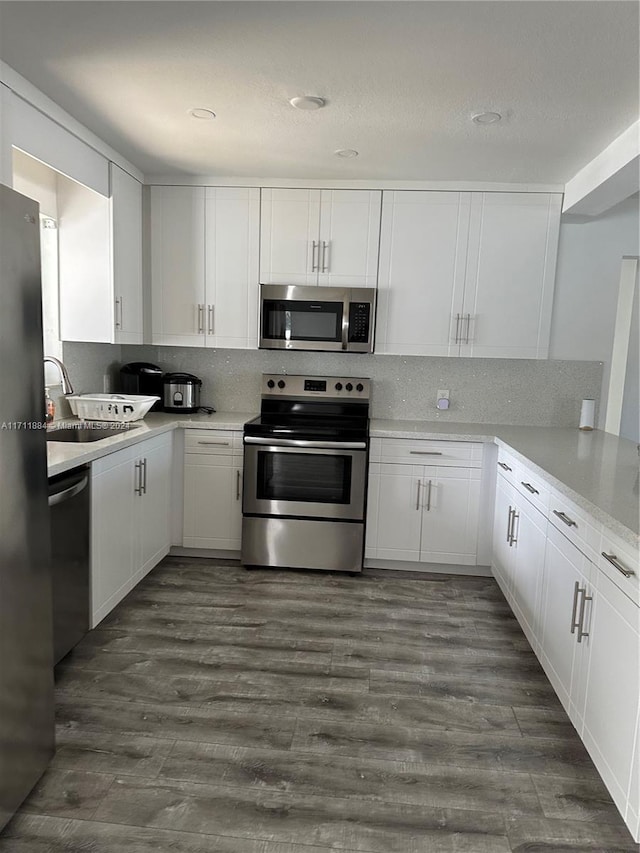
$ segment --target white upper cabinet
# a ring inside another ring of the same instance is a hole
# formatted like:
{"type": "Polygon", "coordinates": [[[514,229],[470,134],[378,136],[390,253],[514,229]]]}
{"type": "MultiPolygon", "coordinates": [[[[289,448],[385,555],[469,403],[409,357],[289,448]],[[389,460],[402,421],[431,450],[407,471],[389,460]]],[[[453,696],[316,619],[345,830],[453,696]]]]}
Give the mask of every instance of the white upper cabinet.
{"type": "Polygon", "coordinates": [[[277,188],[261,190],[261,218],[260,283],[271,284],[376,287],[377,274],[381,197],[381,190],[331,190],[283,189],[277,188]]]}
{"type": "Polygon", "coordinates": [[[206,345],[227,348],[257,348],[258,300],[259,204],[259,189],[246,188],[207,188],[205,214],[205,265],[206,345]]]}
{"type": "Polygon", "coordinates": [[[470,208],[470,193],[446,192],[395,191],[384,193],[382,217],[376,346],[376,352],[385,353],[445,356],[457,354],[459,347],[455,340],[455,318],[462,315],[470,208]]]}
{"type": "Polygon", "coordinates": [[[111,206],[113,277],[115,343],[141,344],[143,340],[142,252],[142,184],[115,164],[111,162],[111,206]]]}
{"type": "Polygon", "coordinates": [[[414,191],[383,192],[378,318],[376,351],[382,353],[517,358],[546,358],[548,351],[561,202],[560,194],[536,193],[469,193],[414,191]]]}
{"type": "Polygon", "coordinates": [[[205,191],[204,187],[152,186],[151,191],[151,271],[152,293],[152,343],[157,344],[189,346],[205,346],[205,191]]]}
{"type": "Polygon", "coordinates": [[[168,345],[256,348],[257,344],[257,306],[259,193],[257,189],[152,186],[151,194],[152,343],[168,345]]]}
{"type": "Polygon", "coordinates": [[[514,358],[546,358],[548,354],[555,272],[560,219],[560,196],[555,194],[533,193],[473,193],[472,200],[464,299],[461,324],[460,354],[464,356],[514,358]]]}

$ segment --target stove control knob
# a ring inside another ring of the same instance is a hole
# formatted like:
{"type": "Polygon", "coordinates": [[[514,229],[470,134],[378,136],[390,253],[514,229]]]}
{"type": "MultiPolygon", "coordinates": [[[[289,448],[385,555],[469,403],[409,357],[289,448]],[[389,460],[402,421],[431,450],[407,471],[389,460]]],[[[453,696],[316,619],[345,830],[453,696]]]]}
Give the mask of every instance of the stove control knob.
{"type": "Polygon", "coordinates": [[[345,387],[348,392],[350,392],[353,390],[353,386],[352,383],[347,383],[345,387]]]}
{"type": "Polygon", "coordinates": [[[279,389],[284,389],[286,384],[284,380],[279,380],[277,384],[279,389]]]}
{"type": "Polygon", "coordinates": [[[358,383],[356,386],[356,390],[361,393],[364,389],[364,387],[362,383],[358,383]]]}
{"type": "Polygon", "coordinates": [[[267,383],[268,388],[272,389],[275,387],[275,383],[274,380],[270,379],[267,383]]]}
{"type": "Polygon", "coordinates": [[[335,390],[340,391],[341,391],[343,387],[342,383],[338,382],[335,385],[335,390]]]}

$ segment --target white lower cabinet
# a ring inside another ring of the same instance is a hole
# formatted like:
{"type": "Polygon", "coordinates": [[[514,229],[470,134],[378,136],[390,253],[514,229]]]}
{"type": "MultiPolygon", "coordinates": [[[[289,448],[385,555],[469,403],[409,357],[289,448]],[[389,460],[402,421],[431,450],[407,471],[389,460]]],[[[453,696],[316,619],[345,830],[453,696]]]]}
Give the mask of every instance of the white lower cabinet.
{"type": "Polygon", "coordinates": [[[476,565],[481,489],[482,445],[474,445],[474,457],[464,442],[409,442],[393,439],[375,439],[372,443],[372,460],[370,464],[366,546],[365,556],[370,559],[465,565],[476,565]],[[437,456],[439,464],[416,464],[437,456]]]}
{"type": "Polygon", "coordinates": [[[170,546],[170,499],[172,452],[172,433],[167,433],[110,454],[92,463],[91,604],[92,615],[91,624],[94,628],[132,588],[168,553],[170,546]]]}
{"type": "Polygon", "coordinates": [[[241,546],[242,508],[242,482],[243,464],[242,433],[238,431],[185,430],[183,546],[195,548],[239,551],[241,546]]]}

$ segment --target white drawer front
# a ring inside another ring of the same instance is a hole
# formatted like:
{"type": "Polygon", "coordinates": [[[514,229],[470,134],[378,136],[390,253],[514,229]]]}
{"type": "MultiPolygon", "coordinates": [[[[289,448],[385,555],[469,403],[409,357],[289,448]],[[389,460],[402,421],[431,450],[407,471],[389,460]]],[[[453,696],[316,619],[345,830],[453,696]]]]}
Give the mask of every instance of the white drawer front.
{"type": "Polygon", "coordinates": [[[525,497],[539,510],[545,515],[547,514],[550,500],[551,488],[539,475],[535,474],[519,462],[515,469],[515,485],[518,491],[525,497]]]}
{"type": "Polygon", "coordinates": [[[242,451],[242,433],[238,431],[212,430],[204,430],[186,429],[185,434],[185,453],[192,453],[210,455],[231,455],[242,451]]]}
{"type": "Polygon", "coordinates": [[[508,482],[514,486],[516,483],[518,464],[514,457],[511,455],[501,447],[498,448],[497,467],[498,473],[508,482]]]}
{"type": "Polygon", "coordinates": [[[373,438],[371,442],[370,454],[371,460],[386,463],[417,465],[431,465],[481,468],[483,455],[483,444],[478,442],[449,441],[445,440],[422,440],[387,438],[373,438]]]}
{"type": "Polygon", "coordinates": [[[549,504],[548,517],[551,523],[559,530],[594,563],[598,561],[601,533],[601,525],[597,522],[583,510],[575,505],[571,500],[557,492],[555,489],[551,489],[549,504]]]}
{"type": "Polygon", "coordinates": [[[640,605],[640,554],[633,546],[622,540],[615,534],[605,529],[602,534],[597,564],[599,568],[615,585],[638,605],[640,605]]]}

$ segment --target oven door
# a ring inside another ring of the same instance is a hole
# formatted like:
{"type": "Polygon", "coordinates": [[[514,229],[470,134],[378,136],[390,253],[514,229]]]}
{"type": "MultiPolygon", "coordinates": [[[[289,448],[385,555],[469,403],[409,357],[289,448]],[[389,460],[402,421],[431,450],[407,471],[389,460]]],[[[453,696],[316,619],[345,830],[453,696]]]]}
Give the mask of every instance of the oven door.
{"type": "Polygon", "coordinates": [[[245,438],[244,467],[243,513],[270,516],[284,516],[300,518],[345,519],[362,521],[364,517],[367,455],[365,442],[332,442],[300,441],[293,439],[279,440],[249,436],[245,438]]]}

